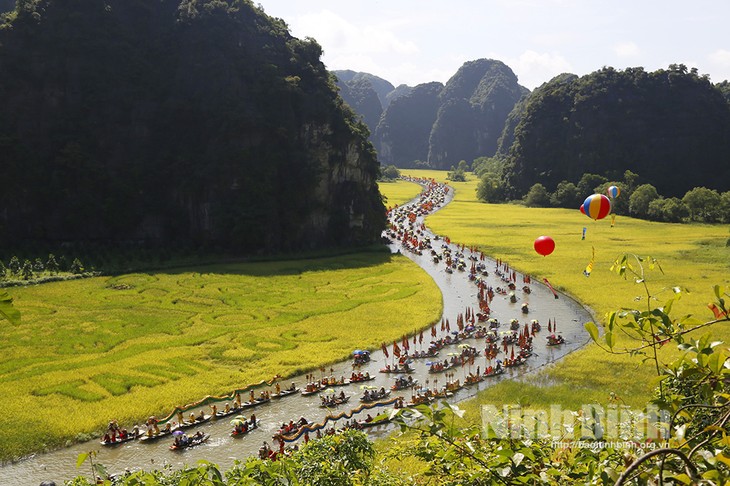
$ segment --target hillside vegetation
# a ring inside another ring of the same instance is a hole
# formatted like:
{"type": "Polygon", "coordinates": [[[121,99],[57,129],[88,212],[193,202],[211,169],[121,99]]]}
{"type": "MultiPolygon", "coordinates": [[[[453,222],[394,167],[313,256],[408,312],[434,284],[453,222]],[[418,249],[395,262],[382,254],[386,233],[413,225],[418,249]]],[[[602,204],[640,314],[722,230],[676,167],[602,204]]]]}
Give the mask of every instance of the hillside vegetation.
{"type": "Polygon", "coordinates": [[[730,107],[720,90],[705,77],[681,65],[670,65],[668,69],[648,72],[641,68],[628,68],[624,70],[605,68],[585,76],[559,76],[534,91],[520,110],[519,121],[514,127],[513,143],[509,148],[505,178],[512,197],[522,197],[533,184],[540,182],[552,192],[562,180],[577,183],[584,173],[599,174],[611,180],[620,180],[626,169],[640,175],[640,183],[651,182],[663,196],[682,197],[685,192],[695,187],[705,187],[722,191],[730,189],[730,107]]]}
{"type": "Polygon", "coordinates": [[[19,247],[34,243],[50,248],[61,243],[82,246],[113,244],[222,249],[241,254],[367,244],[377,239],[384,224],[384,210],[375,184],[379,165],[366,135],[367,129],[337,95],[335,83],[320,60],[322,49],[314,40],[292,38],[283,20],[270,18],[249,0],[124,0],[96,1],[24,0],[0,21],[0,148],[3,155],[4,190],[0,194],[0,244],[19,247]]]}

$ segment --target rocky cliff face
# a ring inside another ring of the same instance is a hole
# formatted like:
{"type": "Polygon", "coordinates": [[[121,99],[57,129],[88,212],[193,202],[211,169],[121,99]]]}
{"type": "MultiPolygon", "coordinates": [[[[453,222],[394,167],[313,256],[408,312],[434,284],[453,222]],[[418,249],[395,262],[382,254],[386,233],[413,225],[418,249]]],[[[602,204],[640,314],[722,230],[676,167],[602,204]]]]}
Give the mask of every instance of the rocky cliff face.
{"type": "Polygon", "coordinates": [[[446,169],[462,160],[469,162],[478,157],[494,155],[497,149],[497,142],[502,132],[508,115],[526,90],[517,84],[517,78],[508,66],[499,61],[482,59],[465,63],[447,83],[440,95],[441,105],[430,136],[428,161],[435,167],[446,169]]]}
{"type": "Polygon", "coordinates": [[[379,98],[371,83],[367,79],[359,78],[344,82],[340,81],[338,77],[338,86],[340,90],[340,95],[343,99],[362,119],[372,134],[382,114],[382,106],[379,98]]]}
{"type": "Polygon", "coordinates": [[[14,244],[24,241],[102,243],[132,241],[156,244],[223,248],[240,253],[269,252],[336,245],[366,244],[376,240],[384,223],[384,210],[375,182],[378,164],[365,129],[337,95],[336,88],[320,60],[322,48],[315,42],[292,38],[283,22],[268,17],[249,0],[109,0],[105,2],[63,2],[59,0],[32,0],[15,16],[10,16],[0,30],[0,145],[3,155],[4,177],[14,182],[0,194],[0,239],[12,236],[14,244]]]}
{"type": "Polygon", "coordinates": [[[375,132],[375,137],[380,163],[384,165],[393,164],[400,166],[408,166],[417,160],[424,161],[428,158],[429,145],[428,141],[439,107],[439,95],[444,86],[440,83],[434,82],[416,86],[406,95],[394,99],[385,111],[375,132]]]}
{"type": "Polygon", "coordinates": [[[428,88],[398,89],[403,94],[392,102],[384,112],[374,138],[381,163],[410,166],[416,161],[426,161],[435,168],[446,169],[462,160],[470,162],[477,157],[494,155],[508,115],[518,101],[528,91],[519,85],[513,72],[500,61],[482,59],[464,64],[445,86],[428,84],[428,88]]]}

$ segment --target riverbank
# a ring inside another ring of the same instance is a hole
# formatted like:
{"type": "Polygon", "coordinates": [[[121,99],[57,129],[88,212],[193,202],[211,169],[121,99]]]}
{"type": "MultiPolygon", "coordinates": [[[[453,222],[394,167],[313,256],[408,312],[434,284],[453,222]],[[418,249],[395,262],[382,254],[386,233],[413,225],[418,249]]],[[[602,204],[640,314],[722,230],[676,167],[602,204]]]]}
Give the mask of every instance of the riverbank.
{"type": "MultiPolygon", "coordinates": [[[[115,448],[102,448],[96,460],[113,471],[139,467],[154,468],[167,464],[177,469],[200,459],[215,461],[223,468],[230,467],[235,459],[242,459],[255,453],[262,440],[268,440],[280,423],[303,416],[318,422],[322,415],[317,395],[309,398],[291,397],[253,409],[262,425],[242,440],[231,439],[228,435],[230,427],[226,420],[204,424],[201,429],[213,437],[206,444],[186,452],[184,457],[170,453],[164,440],[154,444],[142,444],[134,441],[115,448]]],[[[536,318],[546,322],[548,318],[560,321],[560,331],[568,342],[563,346],[546,348],[542,335],[538,335],[535,348],[535,356],[530,358],[526,365],[513,369],[498,377],[486,379],[478,385],[456,392],[455,401],[464,400],[501,379],[514,378],[557,359],[586,342],[588,336],[581,327],[587,316],[579,305],[566,299],[555,300],[547,287],[535,284],[532,293],[521,296],[520,303],[528,302],[532,308],[530,319],[536,318]]],[[[451,274],[445,272],[443,267],[432,262],[429,256],[406,253],[407,257],[418,263],[438,285],[443,297],[443,315],[455,324],[459,314],[463,314],[466,308],[476,306],[476,285],[462,272],[451,274]]],[[[94,441],[47,454],[4,468],[3,472],[11,477],[24,478],[30,485],[37,479],[71,477],[75,456],[91,447],[97,448],[94,441]]],[[[392,382],[391,375],[378,373],[379,369],[393,360],[385,357],[381,351],[373,351],[372,362],[362,369],[377,377],[371,386],[388,388],[392,382]]],[[[507,323],[511,318],[523,318],[518,306],[503,295],[492,302],[494,316],[507,323]]],[[[435,388],[445,383],[447,375],[430,375],[426,361],[414,364],[414,377],[427,386],[435,388]]],[[[352,369],[350,361],[333,364],[327,371],[335,376],[349,376],[352,369]]],[[[443,353],[446,358],[460,350],[457,344],[445,347],[443,353]]],[[[471,367],[455,369],[454,375],[463,382],[462,375],[475,369],[471,367]]],[[[373,431],[375,438],[390,433],[390,428],[382,427],[373,431]]],[[[485,279],[492,285],[500,285],[501,279],[495,274],[485,279]]],[[[437,327],[434,331],[439,338],[452,333],[437,327]]],[[[348,395],[361,393],[358,388],[343,388],[348,395]]],[[[487,361],[482,356],[475,365],[485,369],[487,361]]],[[[481,347],[477,340],[467,340],[470,344],[481,347]]],[[[301,383],[307,378],[299,376],[293,379],[301,383]]],[[[426,332],[426,343],[431,339],[430,332],[426,332]]],[[[489,261],[489,266],[496,266],[495,262],[489,261]]],[[[400,247],[393,245],[393,252],[400,247]]],[[[411,391],[406,391],[406,400],[411,391]]]]}
{"type": "MultiPolygon", "coordinates": [[[[660,303],[670,296],[672,287],[679,286],[690,290],[673,307],[675,315],[695,314],[700,318],[713,316],[706,306],[712,297],[712,287],[716,284],[730,286],[730,247],[726,246],[728,225],[713,225],[656,223],[619,216],[613,228],[609,219],[594,222],[575,210],[532,208],[511,204],[486,204],[476,200],[477,181],[471,174],[467,182],[449,182],[455,189],[455,199],[449,206],[426,219],[426,223],[433,231],[449,235],[453,239],[478,248],[493,257],[506,260],[519,271],[547,278],[554,287],[573,296],[593,311],[600,325],[606,313],[624,307],[647,308],[641,287],[630,280],[625,280],[609,270],[615,259],[627,253],[658,258],[664,273],[657,270],[648,273],[647,282],[660,303]],[[555,252],[545,258],[533,250],[533,241],[540,235],[550,235],[556,242],[555,252]],[[591,276],[586,278],[582,272],[593,257],[595,248],[595,259],[591,276]],[[585,240],[581,239],[584,226],[587,230],[585,240]]],[[[649,365],[637,365],[636,360],[622,356],[611,355],[590,344],[561,362],[519,382],[504,382],[480,394],[479,398],[465,407],[470,421],[479,421],[480,403],[507,404],[518,402],[535,406],[548,406],[554,402],[575,410],[585,403],[607,403],[612,393],[630,406],[644,407],[651,398],[656,380],[655,370],[649,365]]],[[[445,180],[446,172],[405,170],[403,174],[445,180]]],[[[730,329],[715,328],[711,332],[726,342],[730,341],[730,329]]],[[[661,359],[677,355],[677,349],[662,348],[661,359]]]]}
{"type": "Polygon", "coordinates": [[[356,348],[377,348],[383,340],[391,340],[437,319],[441,313],[440,294],[431,279],[406,258],[386,253],[367,253],[332,258],[204,266],[150,274],[142,273],[44,284],[39,286],[9,289],[23,318],[19,326],[4,325],[4,352],[0,362],[0,393],[4,394],[4,414],[11,419],[0,422],[0,456],[5,461],[99,435],[110,418],[128,424],[141,423],[148,415],[166,415],[176,406],[273,378],[274,374],[289,376],[342,360],[356,348]],[[361,322],[360,333],[354,334],[342,323],[361,322]]]}

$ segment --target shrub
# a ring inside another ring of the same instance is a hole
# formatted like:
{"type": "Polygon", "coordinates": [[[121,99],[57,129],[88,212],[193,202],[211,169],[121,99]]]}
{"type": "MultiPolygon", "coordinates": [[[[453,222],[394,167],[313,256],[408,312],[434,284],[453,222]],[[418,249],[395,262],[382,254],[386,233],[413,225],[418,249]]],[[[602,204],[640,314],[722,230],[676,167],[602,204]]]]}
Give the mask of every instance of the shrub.
{"type": "Polygon", "coordinates": [[[545,186],[540,183],[535,183],[530,189],[524,199],[525,203],[528,207],[546,207],[550,205],[550,196],[545,187],[545,186]]]}
{"type": "Polygon", "coordinates": [[[659,198],[659,194],[654,186],[650,184],[644,184],[637,187],[629,199],[629,213],[634,216],[645,218],[648,214],[650,203],[659,198]]]}

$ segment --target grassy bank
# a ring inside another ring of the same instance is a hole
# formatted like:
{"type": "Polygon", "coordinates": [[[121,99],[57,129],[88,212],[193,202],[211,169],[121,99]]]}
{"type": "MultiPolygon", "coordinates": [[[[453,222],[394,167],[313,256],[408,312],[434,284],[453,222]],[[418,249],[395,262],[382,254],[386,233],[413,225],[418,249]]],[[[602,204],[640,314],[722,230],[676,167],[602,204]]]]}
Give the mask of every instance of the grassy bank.
{"type": "MultiPolygon", "coordinates": [[[[490,256],[503,259],[522,272],[548,279],[554,288],[570,294],[589,307],[600,322],[607,312],[623,307],[647,308],[641,286],[621,278],[608,270],[619,255],[630,253],[658,258],[665,273],[654,271],[648,275],[649,286],[661,301],[669,296],[671,286],[681,286],[690,290],[673,309],[677,316],[691,313],[702,319],[710,319],[712,315],[705,305],[712,299],[712,286],[716,284],[730,285],[730,247],[726,246],[730,233],[727,226],[713,225],[656,223],[622,216],[617,217],[615,227],[611,227],[610,218],[594,222],[576,210],[528,208],[517,205],[495,205],[478,202],[474,193],[478,182],[473,178],[463,183],[449,183],[456,191],[455,200],[444,209],[427,218],[427,225],[437,233],[449,235],[452,241],[477,246],[490,256]],[[555,252],[547,257],[540,256],[533,250],[533,242],[539,235],[550,235],[556,242],[555,252]],[[591,259],[595,247],[595,263],[591,276],[587,279],[582,272],[591,259]],[[587,227],[587,239],[581,240],[582,228],[587,227]]],[[[591,345],[520,383],[504,382],[487,390],[468,406],[472,419],[477,420],[479,403],[522,403],[536,405],[559,403],[574,409],[585,403],[606,403],[612,391],[632,406],[643,407],[650,395],[655,382],[653,369],[648,365],[639,365],[639,359],[610,355],[591,345]]],[[[403,171],[407,174],[430,177],[445,181],[446,172],[428,171],[403,171]]],[[[717,327],[711,331],[730,342],[730,330],[717,327]]],[[[665,349],[664,360],[675,350],[665,349]]]]}
{"type": "Polygon", "coordinates": [[[21,325],[13,326],[3,321],[0,367],[0,387],[7,419],[0,422],[0,458],[5,460],[47,447],[56,447],[82,433],[96,433],[112,418],[129,425],[151,414],[166,415],[174,406],[189,403],[210,394],[223,394],[277,374],[291,375],[348,357],[354,348],[373,348],[438,319],[441,311],[441,297],[433,281],[407,258],[374,252],[328,258],[260,263],[225,264],[61,282],[9,290],[22,317],[21,325]]]}
{"type": "Polygon", "coordinates": [[[380,192],[384,196],[386,208],[406,203],[420,194],[422,188],[417,184],[401,180],[397,180],[386,182],[382,181],[378,183],[380,192]]]}

